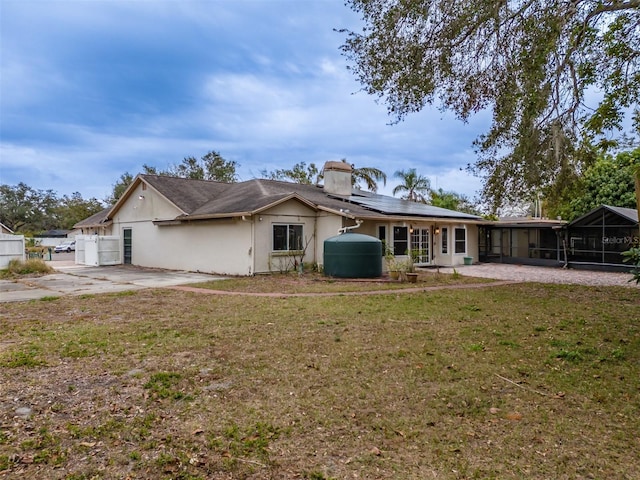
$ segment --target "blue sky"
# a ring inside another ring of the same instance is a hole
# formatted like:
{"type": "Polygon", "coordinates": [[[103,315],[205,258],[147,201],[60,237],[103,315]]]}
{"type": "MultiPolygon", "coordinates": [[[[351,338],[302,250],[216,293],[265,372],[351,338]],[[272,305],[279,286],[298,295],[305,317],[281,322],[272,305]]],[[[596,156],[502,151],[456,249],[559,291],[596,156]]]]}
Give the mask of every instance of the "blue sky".
{"type": "Polygon", "coordinates": [[[86,198],[105,199],[122,173],[140,173],[143,163],[164,169],[190,155],[199,158],[212,149],[238,164],[241,181],[259,177],[262,169],[288,168],[301,161],[322,166],[325,161],[345,159],[359,167],[372,166],[384,170],[390,178],[382,193],[391,194],[396,170],[413,168],[430,179],[432,186],[474,197],[481,181],[463,171],[475,158],[470,142],[489,127],[486,113],[465,124],[433,107],[391,126],[384,106],[361,90],[339,49],[345,37],[333,29],[361,29],[360,18],[339,0],[0,0],[0,183],[12,185],[23,182],[36,189],[52,189],[60,195],[79,192],[86,198]]]}

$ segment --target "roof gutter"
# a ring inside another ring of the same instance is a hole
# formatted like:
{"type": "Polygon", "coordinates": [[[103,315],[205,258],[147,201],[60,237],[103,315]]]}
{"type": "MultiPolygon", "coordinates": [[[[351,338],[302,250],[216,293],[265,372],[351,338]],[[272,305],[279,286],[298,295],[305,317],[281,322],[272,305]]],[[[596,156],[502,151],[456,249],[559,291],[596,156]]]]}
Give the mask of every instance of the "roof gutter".
{"type": "Polygon", "coordinates": [[[226,214],[212,214],[192,216],[182,216],[166,220],[155,220],[151,222],[155,225],[160,226],[178,225],[200,221],[224,219],[233,219],[240,218],[244,221],[246,221],[254,215],[249,212],[240,213],[226,214]]]}

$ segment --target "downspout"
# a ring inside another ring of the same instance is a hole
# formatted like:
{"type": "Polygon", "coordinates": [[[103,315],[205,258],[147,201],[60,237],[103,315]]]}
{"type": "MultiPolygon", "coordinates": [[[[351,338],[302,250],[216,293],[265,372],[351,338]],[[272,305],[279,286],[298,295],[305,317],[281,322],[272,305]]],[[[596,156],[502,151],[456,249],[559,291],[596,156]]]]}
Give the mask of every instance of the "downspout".
{"type": "MultiPolygon", "coordinates": [[[[249,265],[249,270],[248,275],[251,276],[255,274],[255,221],[253,216],[250,224],[251,228],[250,243],[248,254],[250,258],[249,265]]],[[[241,218],[244,223],[248,221],[245,215],[243,214],[241,218]]]]}
{"type": "MultiPolygon", "coordinates": [[[[314,251],[313,262],[317,268],[319,266],[318,257],[318,252],[319,242],[317,233],[318,223],[318,215],[316,210],[316,214],[314,218],[314,227],[313,231],[314,245],[314,251]]],[[[324,259],[323,257],[323,261],[324,263],[324,259]]]]}

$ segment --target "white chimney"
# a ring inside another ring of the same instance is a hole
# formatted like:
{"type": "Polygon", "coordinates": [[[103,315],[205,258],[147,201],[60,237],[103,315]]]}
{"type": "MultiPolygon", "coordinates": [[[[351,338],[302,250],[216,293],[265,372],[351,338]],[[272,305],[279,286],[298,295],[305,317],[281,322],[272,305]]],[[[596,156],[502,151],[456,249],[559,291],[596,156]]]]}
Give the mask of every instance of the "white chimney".
{"type": "Polygon", "coordinates": [[[345,162],[330,161],[325,163],[323,171],[324,185],[324,192],[330,194],[344,196],[351,196],[352,192],[352,180],[351,176],[352,170],[351,165],[345,162]]]}

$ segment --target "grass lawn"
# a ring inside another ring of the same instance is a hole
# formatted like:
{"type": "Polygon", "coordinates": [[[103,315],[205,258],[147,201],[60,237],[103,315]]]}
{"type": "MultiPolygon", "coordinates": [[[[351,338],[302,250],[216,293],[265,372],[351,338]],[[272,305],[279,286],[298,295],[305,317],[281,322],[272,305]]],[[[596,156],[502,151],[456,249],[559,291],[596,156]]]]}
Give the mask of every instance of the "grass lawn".
{"type": "Polygon", "coordinates": [[[189,285],[195,287],[223,291],[235,291],[253,293],[273,293],[278,292],[292,294],[325,293],[340,293],[370,291],[399,290],[413,288],[445,287],[459,285],[482,284],[490,283],[496,281],[491,279],[470,277],[459,275],[441,274],[433,270],[421,270],[418,274],[418,279],[415,284],[402,281],[392,281],[388,279],[360,279],[352,280],[346,279],[328,278],[320,274],[308,273],[301,276],[296,274],[274,275],[264,275],[252,277],[237,277],[222,281],[215,281],[189,285]]]}
{"type": "MultiPolygon", "coordinates": [[[[488,478],[505,479],[638,479],[640,474],[640,295],[637,289],[528,284],[366,296],[300,297],[281,298],[206,295],[162,289],[19,303],[0,304],[0,478],[43,479],[446,479],[488,478]]],[[[232,287],[273,291],[282,280],[277,275],[251,285],[232,287]]]]}

